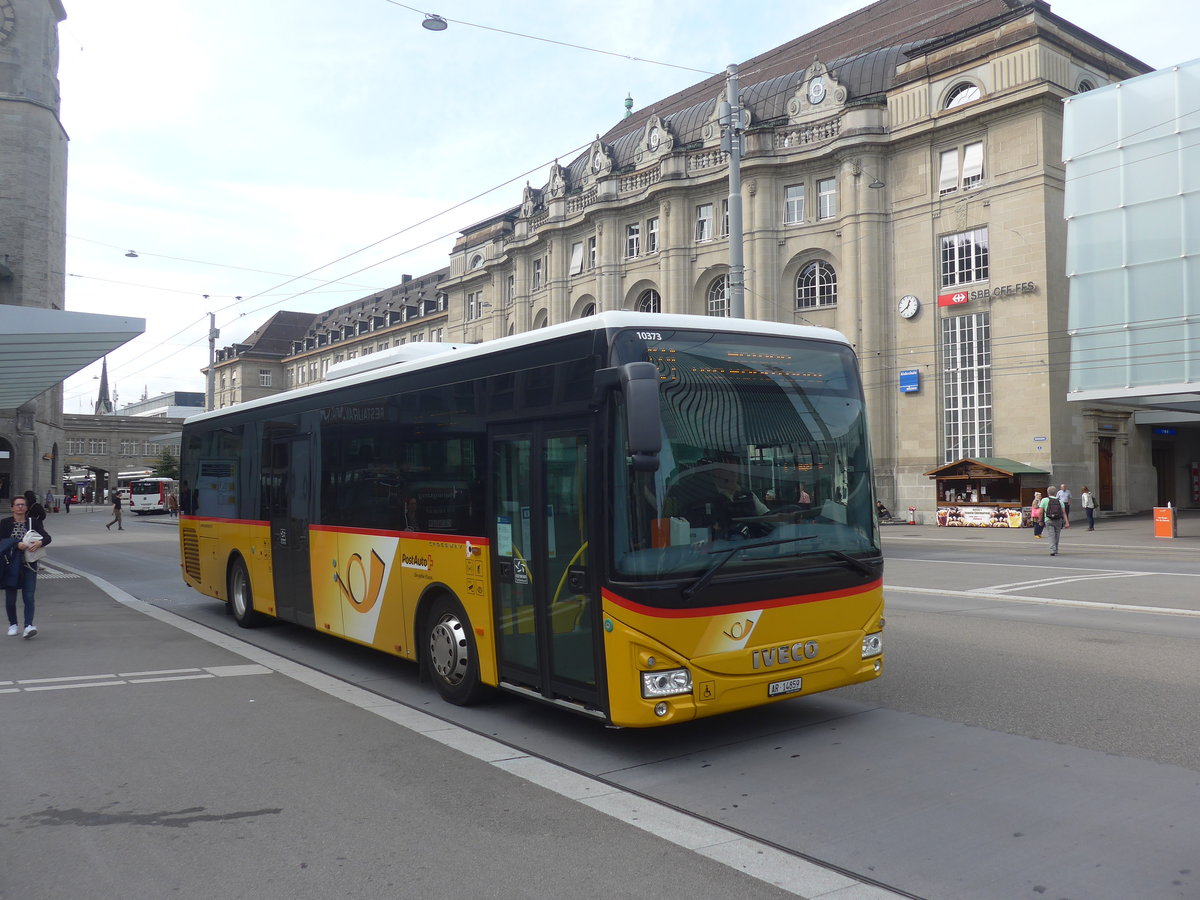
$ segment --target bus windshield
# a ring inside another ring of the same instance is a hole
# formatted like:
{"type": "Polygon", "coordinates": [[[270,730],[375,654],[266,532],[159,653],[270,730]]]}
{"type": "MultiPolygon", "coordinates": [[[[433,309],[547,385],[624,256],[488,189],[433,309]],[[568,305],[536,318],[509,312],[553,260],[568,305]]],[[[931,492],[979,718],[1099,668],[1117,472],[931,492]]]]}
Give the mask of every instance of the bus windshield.
{"type": "MultiPolygon", "coordinates": [[[[634,471],[623,454],[614,454],[613,561],[615,578],[624,581],[708,579],[718,567],[722,577],[795,570],[818,565],[863,569],[860,559],[879,555],[879,534],[874,514],[867,426],[862,391],[852,350],[843,344],[813,339],[678,331],[632,331],[619,335],[613,346],[617,364],[646,359],[658,367],[663,434],[659,470],[652,473],[634,471]]],[[[624,416],[614,417],[619,446],[624,446],[624,416]]]]}

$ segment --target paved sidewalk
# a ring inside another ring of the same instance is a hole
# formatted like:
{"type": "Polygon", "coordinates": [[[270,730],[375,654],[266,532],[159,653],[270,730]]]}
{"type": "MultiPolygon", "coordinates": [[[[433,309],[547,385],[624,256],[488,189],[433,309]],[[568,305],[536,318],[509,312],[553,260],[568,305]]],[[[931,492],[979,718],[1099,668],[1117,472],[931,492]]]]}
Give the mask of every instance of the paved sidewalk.
{"type": "MultiPolygon", "coordinates": [[[[1069,531],[1064,532],[1074,540],[1084,540],[1083,536],[1097,543],[1118,543],[1126,547],[1153,547],[1161,549],[1200,549],[1200,510],[1176,510],[1177,536],[1173,538],[1155,538],[1153,513],[1144,513],[1127,516],[1097,517],[1094,532],[1088,532],[1086,518],[1073,508],[1069,531]]],[[[883,536],[885,543],[888,538],[909,533],[961,538],[966,536],[1018,542],[1031,539],[1033,528],[993,528],[954,526],[939,526],[935,524],[907,525],[903,519],[898,518],[891,523],[884,523],[883,536]]]]}

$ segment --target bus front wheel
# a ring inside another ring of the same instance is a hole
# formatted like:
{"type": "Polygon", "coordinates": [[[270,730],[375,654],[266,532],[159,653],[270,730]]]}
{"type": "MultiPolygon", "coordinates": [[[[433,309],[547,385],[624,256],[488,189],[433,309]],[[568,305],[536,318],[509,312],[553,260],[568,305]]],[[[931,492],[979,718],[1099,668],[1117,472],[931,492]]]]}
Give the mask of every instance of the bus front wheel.
{"type": "Polygon", "coordinates": [[[434,601],[427,616],[427,637],[425,649],[425,661],[427,670],[442,697],[455,705],[466,706],[477,702],[485,696],[487,690],[481,683],[476,645],[469,621],[460,604],[452,597],[442,596],[434,601]]]}
{"type": "Polygon", "coordinates": [[[244,561],[239,556],[232,564],[228,578],[228,593],[230,609],[238,625],[245,628],[252,628],[262,623],[263,617],[254,610],[250,578],[244,561]]]}

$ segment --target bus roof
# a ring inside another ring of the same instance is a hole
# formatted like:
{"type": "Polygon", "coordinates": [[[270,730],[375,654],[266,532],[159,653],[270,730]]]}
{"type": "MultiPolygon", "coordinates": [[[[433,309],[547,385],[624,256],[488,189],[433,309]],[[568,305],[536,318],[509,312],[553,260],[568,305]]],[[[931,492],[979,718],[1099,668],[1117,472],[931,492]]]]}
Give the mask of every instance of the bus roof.
{"type": "Polygon", "coordinates": [[[515,348],[535,346],[562,337],[595,331],[637,328],[652,330],[688,330],[812,339],[851,345],[846,337],[835,329],[735,318],[624,311],[610,311],[477,344],[444,344],[444,352],[422,352],[416,359],[404,344],[394,353],[384,350],[371,355],[382,359],[368,363],[355,359],[362,367],[341,363],[334,378],[224,408],[196,414],[185,419],[185,425],[229,414],[270,406],[279,402],[332,391],[381,379],[393,375],[442,365],[452,361],[474,359],[515,348]]]}

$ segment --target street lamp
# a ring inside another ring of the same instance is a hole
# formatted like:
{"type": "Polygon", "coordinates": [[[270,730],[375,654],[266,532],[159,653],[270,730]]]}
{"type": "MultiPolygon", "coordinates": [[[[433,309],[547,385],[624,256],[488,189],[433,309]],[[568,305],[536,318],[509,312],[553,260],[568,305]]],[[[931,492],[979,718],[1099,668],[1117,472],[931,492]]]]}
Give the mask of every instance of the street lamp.
{"type": "Polygon", "coordinates": [[[426,14],[422,24],[425,29],[436,32],[444,31],[448,28],[448,24],[445,18],[439,15],[433,14],[426,14]]]}

